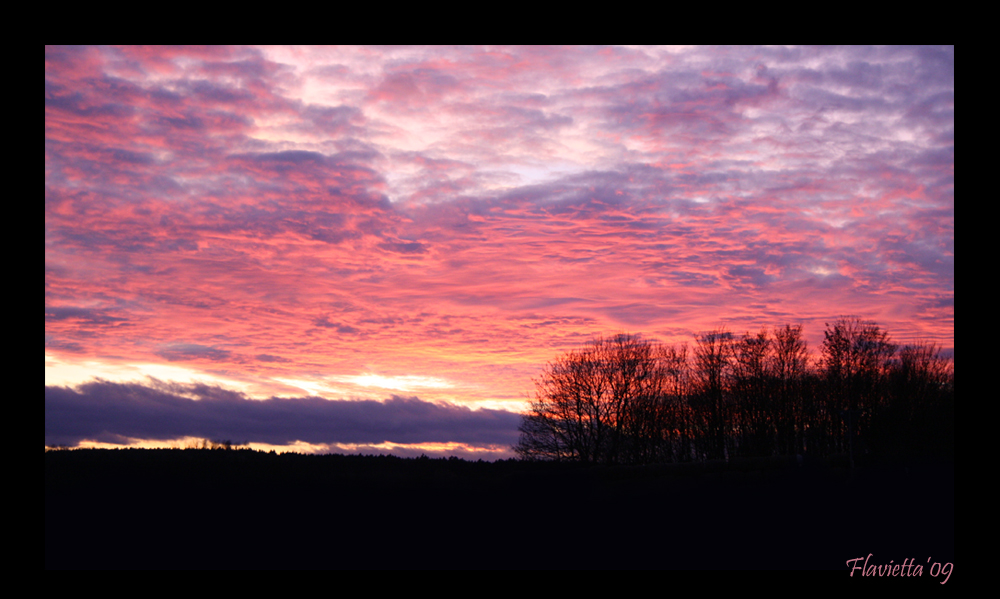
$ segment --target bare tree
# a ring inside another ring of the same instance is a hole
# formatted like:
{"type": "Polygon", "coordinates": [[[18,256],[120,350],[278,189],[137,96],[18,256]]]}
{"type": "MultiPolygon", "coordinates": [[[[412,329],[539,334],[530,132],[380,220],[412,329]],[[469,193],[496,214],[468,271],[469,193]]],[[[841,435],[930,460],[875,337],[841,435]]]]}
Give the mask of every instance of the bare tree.
{"type": "Polygon", "coordinates": [[[731,373],[734,335],[723,329],[718,329],[697,338],[694,351],[695,359],[694,374],[697,384],[697,388],[691,400],[697,412],[701,417],[700,421],[704,443],[703,452],[709,459],[720,459],[729,455],[728,444],[730,437],[731,409],[730,409],[727,383],[731,373]]]}
{"type": "Polygon", "coordinates": [[[531,402],[529,414],[525,416],[519,429],[521,434],[515,450],[521,458],[560,460],[570,459],[586,462],[597,461],[608,434],[609,408],[604,399],[606,392],[606,382],[592,352],[585,351],[571,352],[549,364],[541,378],[535,381],[536,388],[535,399],[531,402]]]}
{"type": "Polygon", "coordinates": [[[694,414],[688,402],[691,384],[688,360],[688,349],[685,344],[680,347],[666,346],[660,348],[660,359],[663,365],[666,385],[664,391],[663,404],[664,450],[663,459],[667,461],[683,461],[694,458],[696,451],[694,414]]]}
{"type": "Polygon", "coordinates": [[[740,443],[740,453],[752,455],[768,455],[774,452],[775,427],[770,380],[768,376],[767,365],[772,345],[766,329],[763,329],[755,335],[746,334],[733,344],[732,393],[735,399],[734,424],[737,429],[740,443]]]}
{"type": "Polygon", "coordinates": [[[857,317],[842,317],[832,326],[828,324],[822,348],[821,371],[827,386],[827,411],[835,438],[844,438],[853,465],[856,439],[862,436],[885,396],[885,384],[896,346],[890,342],[889,335],[872,321],[864,321],[857,317]]]}
{"type": "Polygon", "coordinates": [[[895,407],[910,414],[921,407],[935,402],[942,393],[947,391],[953,380],[953,362],[942,356],[941,351],[936,344],[929,342],[919,342],[901,348],[898,354],[898,359],[892,370],[893,382],[893,402],[895,407]]]}
{"type": "Polygon", "coordinates": [[[881,409],[873,426],[873,435],[881,452],[891,454],[928,454],[947,455],[954,450],[954,361],[944,356],[936,344],[927,341],[901,347],[891,368],[887,405],[881,409]]]}
{"type": "Polygon", "coordinates": [[[808,372],[808,351],[806,342],[802,337],[802,325],[786,325],[782,328],[775,328],[768,361],[768,371],[773,382],[773,395],[777,441],[779,445],[779,453],[800,454],[805,451],[805,439],[807,422],[812,418],[812,402],[807,400],[805,383],[808,372]]]}
{"type": "Polygon", "coordinates": [[[666,347],[627,333],[595,340],[550,362],[535,383],[534,397],[520,427],[520,438],[514,449],[521,458],[633,464],[753,456],[850,454],[852,465],[863,449],[886,455],[919,451],[929,455],[947,455],[953,451],[954,362],[943,357],[935,345],[924,343],[898,349],[876,323],[846,316],[827,327],[819,359],[812,362],[799,324],[737,337],[721,328],[696,337],[690,361],[687,347],[666,347]]]}
{"type": "Polygon", "coordinates": [[[521,457],[531,459],[571,459],[586,462],[629,463],[646,463],[658,460],[665,444],[665,429],[668,412],[664,401],[669,382],[667,369],[661,358],[663,349],[634,335],[620,334],[609,338],[598,338],[579,351],[570,352],[548,365],[540,378],[535,381],[535,396],[520,428],[521,435],[515,450],[521,457]]]}

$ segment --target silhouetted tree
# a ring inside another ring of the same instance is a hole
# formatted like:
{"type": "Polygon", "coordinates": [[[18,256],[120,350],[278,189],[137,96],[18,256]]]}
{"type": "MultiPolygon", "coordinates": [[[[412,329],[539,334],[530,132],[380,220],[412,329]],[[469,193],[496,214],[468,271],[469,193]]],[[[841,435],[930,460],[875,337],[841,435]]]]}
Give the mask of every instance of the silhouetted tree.
{"type": "Polygon", "coordinates": [[[521,434],[515,450],[521,458],[558,460],[571,459],[586,462],[596,462],[608,434],[609,410],[603,399],[606,394],[606,385],[592,351],[572,351],[549,364],[541,377],[535,381],[536,389],[535,398],[531,403],[529,414],[525,416],[519,429],[521,434]]]}
{"type": "Polygon", "coordinates": [[[767,369],[772,382],[772,395],[777,441],[779,448],[779,454],[800,454],[805,452],[805,441],[806,429],[813,414],[813,403],[807,393],[806,381],[808,374],[808,355],[807,344],[802,338],[802,325],[786,325],[774,330],[768,361],[767,369]]]}
{"type": "Polygon", "coordinates": [[[694,351],[695,359],[694,376],[696,380],[696,389],[691,402],[701,416],[700,422],[703,432],[703,452],[710,459],[720,459],[729,456],[727,445],[730,437],[731,410],[728,401],[727,381],[730,375],[733,351],[733,335],[723,329],[718,329],[697,338],[694,351]]]}
{"type": "Polygon", "coordinates": [[[734,412],[734,425],[738,431],[739,453],[749,455],[770,455],[773,451],[773,445],[775,438],[772,398],[767,369],[767,361],[771,348],[771,342],[765,329],[754,335],[746,334],[733,344],[732,384],[731,391],[735,399],[734,412]]]}
{"type": "Polygon", "coordinates": [[[663,365],[665,380],[664,396],[662,402],[664,444],[662,458],[666,461],[683,461],[693,458],[696,452],[695,443],[695,416],[688,402],[691,387],[687,345],[678,348],[665,346],[660,348],[660,359],[663,365]]]}
{"type": "Polygon", "coordinates": [[[942,356],[940,350],[935,344],[927,342],[919,342],[901,348],[898,354],[898,358],[892,369],[892,380],[893,408],[906,414],[909,418],[920,409],[938,402],[948,392],[953,381],[953,366],[951,361],[942,356]]]}
{"type": "Polygon", "coordinates": [[[697,336],[690,361],[687,346],[668,347],[625,334],[597,339],[554,360],[535,383],[535,395],[519,429],[521,434],[515,449],[520,458],[632,464],[755,456],[848,454],[852,459],[873,447],[884,455],[919,452],[928,455],[946,455],[953,451],[954,365],[933,344],[919,343],[899,350],[877,323],[844,316],[826,329],[819,359],[812,362],[799,324],[735,336],[722,328],[697,336]]]}
{"type": "Polygon", "coordinates": [[[954,373],[952,360],[945,358],[935,344],[926,341],[901,347],[890,370],[887,404],[876,416],[873,433],[880,450],[886,453],[932,454],[947,455],[953,450],[953,425],[954,373]]]}
{"type": "Polygon", "coordinates": [[[540,378],[535,381],[536,394],[519,430],[521,435],[515,449],[520,457],[530,459],[571,459],[586,462],[627,463],[645,463],[657,460],[665,444],[665,430],[668,413],[665,403],[666,393],[670,383],[667,370],[661,358],[661,348],[634,335],[620,334],[607,339],[598,338],[579,351],[572,351],[548,365],[540,378]]]}
{"type": "Polygon", "coordinates": [[[884,397],[888,371],[897,346],[890,342],[888,333],[881,330],[876,323],[855,317],[842,317],[832,326],[828,324],[822,348],[821,372],[827,387],[827,414],[834,438],[844,439],[853,464],[855,441],[863,436],[884,397]]]}

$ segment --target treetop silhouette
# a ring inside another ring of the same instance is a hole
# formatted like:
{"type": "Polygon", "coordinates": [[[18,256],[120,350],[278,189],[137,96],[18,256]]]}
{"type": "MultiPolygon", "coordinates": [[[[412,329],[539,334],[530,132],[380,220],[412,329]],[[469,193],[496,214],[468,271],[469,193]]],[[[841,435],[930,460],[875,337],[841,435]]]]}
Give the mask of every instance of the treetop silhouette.
{"type": "Polygon", "coordinates": [[[925,343],[899,348],[876,323],[844,316],[826,328],[819,358],[812,361],[799,324],[737,336],[722,328],[697,336],[690,360],[687,346],[666,346],[629,333],[597,338],[549,363],[535,383],[535,395],[519,429],[521,434],[514,450],[523,459],[637,464],[728,459],[735,456],[828,455],[866,455],[875,449],[884,453],[953,452],[953,365],[934,345],[925,343]]]}

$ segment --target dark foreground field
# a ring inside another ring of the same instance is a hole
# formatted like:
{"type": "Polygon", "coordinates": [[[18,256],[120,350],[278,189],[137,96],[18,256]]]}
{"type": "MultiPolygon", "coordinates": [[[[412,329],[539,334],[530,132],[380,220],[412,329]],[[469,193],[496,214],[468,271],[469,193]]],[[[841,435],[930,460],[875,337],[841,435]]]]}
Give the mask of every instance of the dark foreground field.
{"type": "Polygon", "coordinates": [[[923,583],[932,584],[927,562],[954,563],[954,464],[929,461],[859,465],[852,475],[844,462],[800,463],[770,460],[649,467],[582,467],[553,463],[479,462],[384,457],[279,455],[248,451],[200,450],[76,450],[45,453],[45,564],[47,568],[642,568],[671,569],[824,569],[848,572],[846,560],[871,555],[871,564],[924,564],[923,583]]]}

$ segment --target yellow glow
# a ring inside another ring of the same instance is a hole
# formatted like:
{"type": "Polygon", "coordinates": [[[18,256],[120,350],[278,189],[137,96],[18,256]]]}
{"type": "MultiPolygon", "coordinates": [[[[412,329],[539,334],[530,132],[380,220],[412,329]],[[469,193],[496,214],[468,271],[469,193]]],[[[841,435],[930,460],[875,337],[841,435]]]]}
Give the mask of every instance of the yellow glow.
{"type": "Polygon", "coordinates": [[[362,375],[329,377],[333,380],[360,386],[407,391],[424,388],[437,389],[451,388],[455,386],[441,378],[411,375],[401,376],[383,376],[369,373],[362,375]]]}
{"type": "Polygon", "coordinates": [[[113,363],[96,360],[83,360],[79,362],[73,362],[45,353],[45,385],[72,387],[97,379],[120,383],[133,382],[150,377],[161,380],[179,383],[198,383],[221,386],[229,389],[246,392],[251,385],[241,381],[220,377],[188,368],[163,364],[141,364],[113,363]]]}
{"type": "Polygon", "coordinates": [[[331,390],[328,386],[318,382],[299,379],[283,378],[274,378],[274,380],[289,386],[295,387],[301,389],[314,396],[322,396],[331,390]]]}
{"type": "MultiPolygon", "coordinates": [[[[386,442],[375,444],[314,444],[300,441],[284,445],[273,445],[265,443],[250,443],[246,445],[233,445],[233,449],[247,448],[258,451],[282,453],[321,454],[333,453],[344,454],[378,454],[401,453],[412,454],[419,452],[436,455],[458,452],[480,455],[484,458],[503,457],[511,453],[510,447],[501,445],[473,446],[455,442],[405,444],[386,442]]],[[[127,443],[115,444],[90,440],[82,440],[75,448],[86,449],[193,449],[202,448],[206,440],[198,437],[183,437],[183,438],[163,440],[129,439],[127,443]]],[[[46,447],[46,451],[57,449],[46,447]]],[[[240,443],[234,439],[232,443],[240,443]]]]}
{"type": "Polygon", "coordinates": [[[98,379],[121,384],[130,383],[149,384],[149,377],[162,381],[185,384],[198,383],[240,392],[251,400],[265,400],[275,397],[298,397],[305,395],[320,397],[331,400],[363,400],[386,401],[393,392],[416,395],[425,401],[450,404],[477,409],[481,408],[519,412],[525,409],[524,397],[502,396],[479,385],[452,381],[444,378],[418,375],[386,376],[373,373],[307,378],[277,377],[249,377],[243,380],[222,377],[183,366],[158,364],[136,364],[88,359],[74,361],[72,357],[56,356],[45,353],[45,386],[75,387],[98,379]]]}
{"type": "Polygon", "coordinates": [[[379,451],[390,452],[397,450],[404,450],[408,452],[420,451],[435,454],[459,451],[477,454],[481,454],[485,457],[491,455],[510,453],[510,447],[494,445],[484,446],[473,446],[455,442],[403,444],[388,442],[377,444],[333,444],[329,446],[331,452],[356,453],[364,453],[375,450],[379,451]]]}

